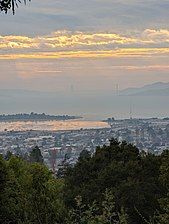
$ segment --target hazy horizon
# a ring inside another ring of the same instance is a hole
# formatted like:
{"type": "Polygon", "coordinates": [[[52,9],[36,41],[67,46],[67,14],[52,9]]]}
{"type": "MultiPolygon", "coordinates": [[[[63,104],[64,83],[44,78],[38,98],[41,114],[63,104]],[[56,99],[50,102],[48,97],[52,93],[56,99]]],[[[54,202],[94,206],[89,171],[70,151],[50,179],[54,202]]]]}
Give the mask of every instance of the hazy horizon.
{"type": "Polygon", "coordinates": [[[0,99],[0,113],[27,112],[33,111],[40,112],[83,115],[94,118],[94,117],[103,118],[107,116],[127,117],[129,113],[130,103],[133,100],[133,114],[136,116],[166,116],[169,109],[167,105],[168,98],[162,96],[158,99],[155,97],[145,97],[129,99],[124,97],[118,98],[114,96],[118,85],[118,91],[124,89],[132,87],[139,87],[149,84],[159,82],[169,82],[169,28],[168,24],[169,20],[168,12],[169,8],[169,1],[165,0],[160,2],[157,0],[144,1],[125,0],[127,1],[117,0],[93,0],[89,1],[81,0],[75,0],[71,3],[67,0],[49,0],[43,1],[33,0],[26,5],[20,4],[14,16],[10,13],[6,15],[2,13],[0,15],[0,25],[1,29],[0,34],[0,88],[1,92],[0,99]],[[43,94],[35,93],[31,97],[25,96],[11,96],[3,92],[3,89],[13,90],[16,89],[21,89],[45,92],[55,92],[57,96],[43,96],[43,94]]]}

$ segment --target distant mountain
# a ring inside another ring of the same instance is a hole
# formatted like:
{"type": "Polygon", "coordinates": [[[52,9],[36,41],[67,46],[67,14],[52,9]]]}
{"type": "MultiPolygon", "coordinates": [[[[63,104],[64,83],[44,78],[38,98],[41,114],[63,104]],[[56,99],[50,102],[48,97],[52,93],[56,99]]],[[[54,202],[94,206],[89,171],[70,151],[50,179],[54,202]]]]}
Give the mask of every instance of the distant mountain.
{"type": "Polygon", "coordinates": [[[121,91],[120,90],[120,95],[123,96],[169,96],[169,83],[157,82],[152,84],[151,84],[143,86],[144,87],[138,88],[131,88],[125,89],[121,91]]]}

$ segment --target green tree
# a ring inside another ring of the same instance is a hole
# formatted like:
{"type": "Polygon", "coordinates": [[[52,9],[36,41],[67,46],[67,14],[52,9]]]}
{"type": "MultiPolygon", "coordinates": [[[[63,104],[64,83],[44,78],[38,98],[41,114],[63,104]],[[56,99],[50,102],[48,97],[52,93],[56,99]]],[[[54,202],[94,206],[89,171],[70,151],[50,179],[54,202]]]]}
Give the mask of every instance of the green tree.
{"type": "Polygon", "coordinates": [[[24,219],[26,224],[27,219],[28,215],[30,211],[28,195],[29,189],[30,191],[29,184],[29,178],[26,163],[19,158],[13,156],[10,160],[6,162],[6,164],[8,172],[8,177],[1,202],[3,206],[3,215],[4,215],[2,224],[3,223],[21,223],[24,219]]]}
{"type": "Polygon", "coordinates": [[[163,197],[162,197],[159,199],[160,205],[161,210],[160,210],[158,218],[159,218],[159,223],[162,224],[168,224],[169,222],[169,150],[167,150],[162,153],[161,158],[162,161],[160,169],[160,177],[159,175],[160,182],[164,188],[164,192],[163,197]]]}
{"type": "Polygon", "coordinates": [[[13,155],[11,151],[7,151],[6,156],[5,154],[5,159],[8,160],[13,156],[11,155],[13,155]]]}
{"type": "Polygon", "coordinates": [[[1,191],[0,195],[1,199],[0,210],[0,223],[7,224],[9,223],[14,224],[42,224],[40,223],[49,224],[47,223],[56,224],[63,224],[66,216],[66,212],[63,201],[62,196],[63,181],[54,178],[48,168],[41,164],[37,163],[31,164],[25,161],[20,158],[13,156],[8,162],[0,158],[1,182],[1,191]]]}
{"type": "Polygon", "coordinates": [[[117,213],[115,209],[115,202],[114,198],[115,200],[113,193],[112,194],[111,190],[106,189],[105,193],[104,194],[104,199],[102,203],[102,210],[103,210],[102,214],[99,218],[101,223],[105,224],[109,224],[118,223],[117,217],[117,213]]]}
{"type": "Polygon", "coordinates": [[[4,217],[5,216],[4,213],[4,209],[2,201],[4,196],[4,192],[6,187],[6,185],[8,178],[8,172],[6,163],[2,157],[1,155],[0,157],[0,203],[1,201],[0,206],[0,223],[3,223],[4,217]]]}
{"type": "Polygon", "coordinates": [[[148,220],[150,216],[153,216],[156,209],[159,209],[158,199],[162,190],[158,179],[159,175],[160,161],[160,157],[151,155],[143,156],[140,154],[138,149],[134,146],[125,142],[120,143],[115,140],[111,140],[110,146],[97,147],[95,155],[91,156],[81,157],[74,168],[69,168],[65,179],[65,202],[68,207],[75,206],[74,199],[77,195],[81,195],[84,200],[84,203],[91,205],[95,200],[98,204],[100,210],[104,198],[103,194],[106,189],[112,189],[112,192],[115,198],[115,205],[119,214],[122,207],[128,215],[129,224],[143,224],[143,217],[148,220]]]}
{"type": "Polygon", "coordinates": [[[43,164],[43,157],[40,150],[38,146],[35,147],[35,149],[34,147],[30,153],[30,161],[31,163],[35,163],[35,162],[43,164]]]}
{"type": "Polygon", "coordinates": [[[33,223],[41,224],[41,223],[45,224],[52,223],[56,223],[61,219],[58,215],[60,214],[61,206],[63,203],[57,199],[59,191],[57,193],[56,191],[57,181],[54,180],[50,171],[46,167],[36,163],[37,164],[32,164],[30,168],[31,180],[31,189],[32,189],[30,201],[31,201],[31,205],[35,212],[32,213],[33,219],[33,223]]]}
{"type": "Polygon", "coordinates": [[[75,199],[76,203],[75,209],[70,210],[69,217],[67,224],[127,224],[127,216],[122,208],[120,213],[117,212],[115,205],[115,199],[113,194],[111,190],[107,189],[103,195],[104,197],[102,203],[101,209],[100,210],[95,200],[91,205],[87,205],[83,203],[82,198],[81,196],[77,196],[75,199]]]}

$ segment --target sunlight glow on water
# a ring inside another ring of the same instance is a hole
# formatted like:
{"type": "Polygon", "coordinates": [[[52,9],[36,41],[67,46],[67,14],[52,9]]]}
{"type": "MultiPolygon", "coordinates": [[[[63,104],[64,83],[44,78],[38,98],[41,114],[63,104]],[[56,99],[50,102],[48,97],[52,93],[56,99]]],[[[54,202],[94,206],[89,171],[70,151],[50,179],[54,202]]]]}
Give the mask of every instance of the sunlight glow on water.
{"type": "Polygon", "coordinates": [[[5,129],[8,131],[18,131],[37,130],[47,130],[51,131],[68,130],[77,130],[82,128],[84,129],[101,128],[105,128],[110,126],[107,123],[99,121],[92,121],[74,120],[70,120],[68,121],[40,121],[36,122],[28,121],[27,122],[23,121],[13,122],[1,122],[0,125],[0,131],[4,131],[5,129]]]}

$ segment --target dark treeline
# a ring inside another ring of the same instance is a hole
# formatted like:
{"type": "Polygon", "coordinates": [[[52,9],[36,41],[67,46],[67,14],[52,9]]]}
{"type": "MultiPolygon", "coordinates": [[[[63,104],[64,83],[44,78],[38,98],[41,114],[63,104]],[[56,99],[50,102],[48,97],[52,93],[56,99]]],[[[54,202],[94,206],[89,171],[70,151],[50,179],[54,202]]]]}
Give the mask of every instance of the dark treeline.
{"type": "Polygon", "coordinates": [[[125,142],[120,143],[115,140],[111,140],[109,146],[98,147],[92,157],[88,151],[82,151],[77,164],[73,167],[66,166],[59,171],[65,175],[60,178],[54,176],[43,163],[43,158],[38,147],[32,150],[27,160],[9,155],[4,158],[0,157],[0,223],[25,224],[107,224],[142,224],[146,223],[157,224],[168,224],[169,216],[169,151],[165,151],[159,156],[152,155],[141,152],[134,146],[125,142]]]}
{"type": "Polygon", "coordinates": [[[0,121],[30,121],[34,120],[32,121],[50,120],[65,120],[81,118],[81,117],[76,116],[62,115],[47,115],[44,113],[40,114],[31,112],[30,114],[22,113],[19,114],[5,115],[6,114],[0,115],[0,121]]]}

